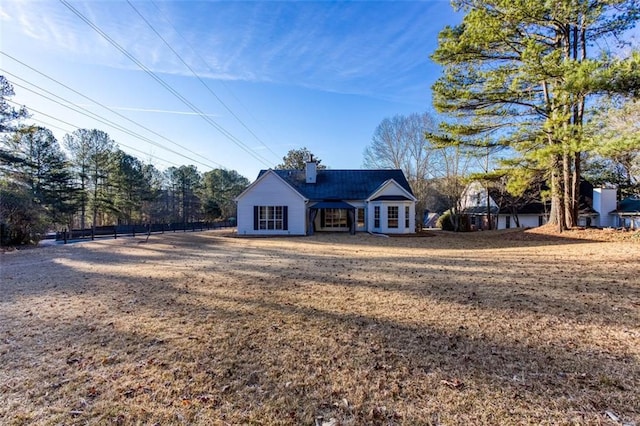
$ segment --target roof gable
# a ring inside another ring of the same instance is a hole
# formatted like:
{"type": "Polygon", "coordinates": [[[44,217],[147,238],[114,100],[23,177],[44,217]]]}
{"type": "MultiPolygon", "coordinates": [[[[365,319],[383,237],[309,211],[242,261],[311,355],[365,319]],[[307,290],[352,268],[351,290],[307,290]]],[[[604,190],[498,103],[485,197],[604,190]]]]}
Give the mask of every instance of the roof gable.
{"type": "Polygon", "coordinates": [[[289,189],[294,192],[304,200],[307,201],[306,197],[290,184],[287,180],[283,179],[280,175],[272,170],[264,170],[266,171],[261,171],[257,179],[252,183],[239,195],[235,198],[236,202],[251,192],[257,187],[269,180],[271,178],[276,179],[280,183],[289,189]]]}
{"type": "Polygon", "coordinates": [[[305,171],[299,170],[263,170],[259,173],[257,181],[268,172],[276,174],[304,197],[310,200],[320,201],[337,200],[363,200],[367,199],[389,181],[393,181],[407,194],[415,200],[412,190],[402,171],[397,169],[387,170],[343,170],[323,169],[317,171],[316,183],[306,183],[305,171]]]}
{"type": "Polygon", "coordinates": [[[628,197],[618,202],[618,208],[612,213],[627,214],[632,214],[636,215],[640,214],[640,197],[628,197]]]}
{"type": "Polygon", "coordinates": [[[389,179],[382,183],[374,192],[370,194],[368,198],[370,201],[385,200],[407,200],[416,201],[416,199],[411,192],[409,192],[393,179],[389,179]]]}

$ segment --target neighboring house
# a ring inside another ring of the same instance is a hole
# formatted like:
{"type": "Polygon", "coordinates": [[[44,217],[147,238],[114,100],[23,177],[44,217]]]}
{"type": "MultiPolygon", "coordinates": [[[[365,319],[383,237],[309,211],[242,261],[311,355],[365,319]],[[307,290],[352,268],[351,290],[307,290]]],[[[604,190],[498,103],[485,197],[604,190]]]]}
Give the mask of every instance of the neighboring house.
{"type": "Polygon", "coordinates": [[[416,199],[406,178],[401,170],[318,170],[315,162],[311,161],[306,163],[306,170],[261,170],[255,182],[236,198],[238,208],[237,219],[238,235],[309,235],[320,231],[357,232],[355,231],[395,234],[415,233],[415,207],[416,199]]]}
{"type": "Polygon", "coordinates": [[[618,203],[616,210],[610,212],[611,215],[615,217],[615,221],[614,226],[628,228],[636,230],[636,229],[640,229],[640,196],[636,196],[634,197],[629,197],[622,200],[618,203]]]}
{"type": "MultiPolygon", "coordinates": [[[[539,193],[535,191],[528,191],[523,197],[515,198],[501,192],[496,189],[489,189],[488,194],[486,188],[479,182],[473,182],[468,185],[463,194],[462,203],[462,213],[467,215],[470,229],[489,229],[487,210],[490,212],[492,229],[504,229],[520,227],[535,227],[548,223],[550,203],[542,201],[539,193]],[[487,205],[487,195],[489,199],[487,205]]],[[[616,196],[617,190],[613,188],[595,188],[584,180],[580,186],[580,194],[578,218],[578,226],[586,226],[607,227],[618,226],[615,216],[616,196]]]]}
{"type": "Polygon", "coordinates": [[[494,188],[486,189],[481,183],[476,181],[469,184],[465,189],[462,196],[461,207],[462,214],[467,215],[470,230],[495,229],[506,229],[520,227],[536,227],[547,223],[549,214],[549,205],[540,201],[530,193],[518,198],[510,197],[494,188]],[[489,227],[489,217],[492,221],[489,227]]]}

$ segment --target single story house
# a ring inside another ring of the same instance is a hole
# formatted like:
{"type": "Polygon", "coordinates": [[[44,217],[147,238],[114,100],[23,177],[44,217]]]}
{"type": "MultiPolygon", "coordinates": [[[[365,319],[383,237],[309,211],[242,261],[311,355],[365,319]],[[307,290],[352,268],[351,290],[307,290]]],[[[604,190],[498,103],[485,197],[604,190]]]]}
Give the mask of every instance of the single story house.
{"type": "Polygon", "coordinates": [[[415,233],[415,209],[416,199],[406,178],[401,170],[342,170],[318,169],[315,161],[308,161],[305,170],[262,170],[255,181],[237,197],[237,231],[239,235],[310,235],[316,232],[328,231],[337,232],[367,232],[391,234],[415,233]]]}

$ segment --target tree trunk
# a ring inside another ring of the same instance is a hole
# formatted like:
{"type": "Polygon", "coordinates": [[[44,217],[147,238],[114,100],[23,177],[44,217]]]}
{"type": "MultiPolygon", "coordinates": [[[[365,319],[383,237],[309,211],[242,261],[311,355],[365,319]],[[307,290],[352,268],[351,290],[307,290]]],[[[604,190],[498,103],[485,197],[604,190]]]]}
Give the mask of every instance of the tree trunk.
{"type": "Polygon", "coordinates": [[[487,229],[490,230],[492,229],[491,216],[490,207],[491,207],[489,191],[489,189],[487,186],[487,192],[486,196],[487,200],[486,199],[487,217],[487,229]]]}
{"type": "Polygon", "coordinates": [[[569,152],[565,152],[563,155],[562,167],[563,171],[563,205],[566,229],[570,229],[576,226],[575,218],[573,214],[573,204],[572,189],[573,187],[571,178],[572,176],[572,164],[569,152]]]}
{"type": "Polygon", "coordinates": [[[551,207],[549,221],[550,224],[557,226],[559,232],[563,232],[566,228],[565,218],[564,199],[562,186],[562,182],[560,175],[561,156],[557,155],[554,155],[551,170],[551,207]]]}
{"type": "Polygon", "coordinates": [[[579,152],[575,154],[573,168],[573,177],[572,181],[573,185],[572,190],[572,213],[574,222],[577,223],[579,216],[580,191],[581,169],[581,158],[579,152]]]}

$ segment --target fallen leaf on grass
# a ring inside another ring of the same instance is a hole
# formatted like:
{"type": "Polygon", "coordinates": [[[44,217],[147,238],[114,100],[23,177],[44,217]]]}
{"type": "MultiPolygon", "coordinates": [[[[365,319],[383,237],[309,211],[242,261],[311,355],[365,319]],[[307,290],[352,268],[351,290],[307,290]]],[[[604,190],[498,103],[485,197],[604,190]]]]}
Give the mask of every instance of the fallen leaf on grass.
{"type": "Polygon", "coordinates": [[[604,412],[609,418],[615,422],[619,422],[620,420],[618,416],[614,413],[611,411],[608,410],[604,412]]]}
{"type": "Polygon", "coordinates": [[[441,380],[441,384],[443,384],[453,389],[457,389],[460,390],[464,387],[464,383],[459,380],[457,378],[452,381],[445,380],[441,380]]]}

